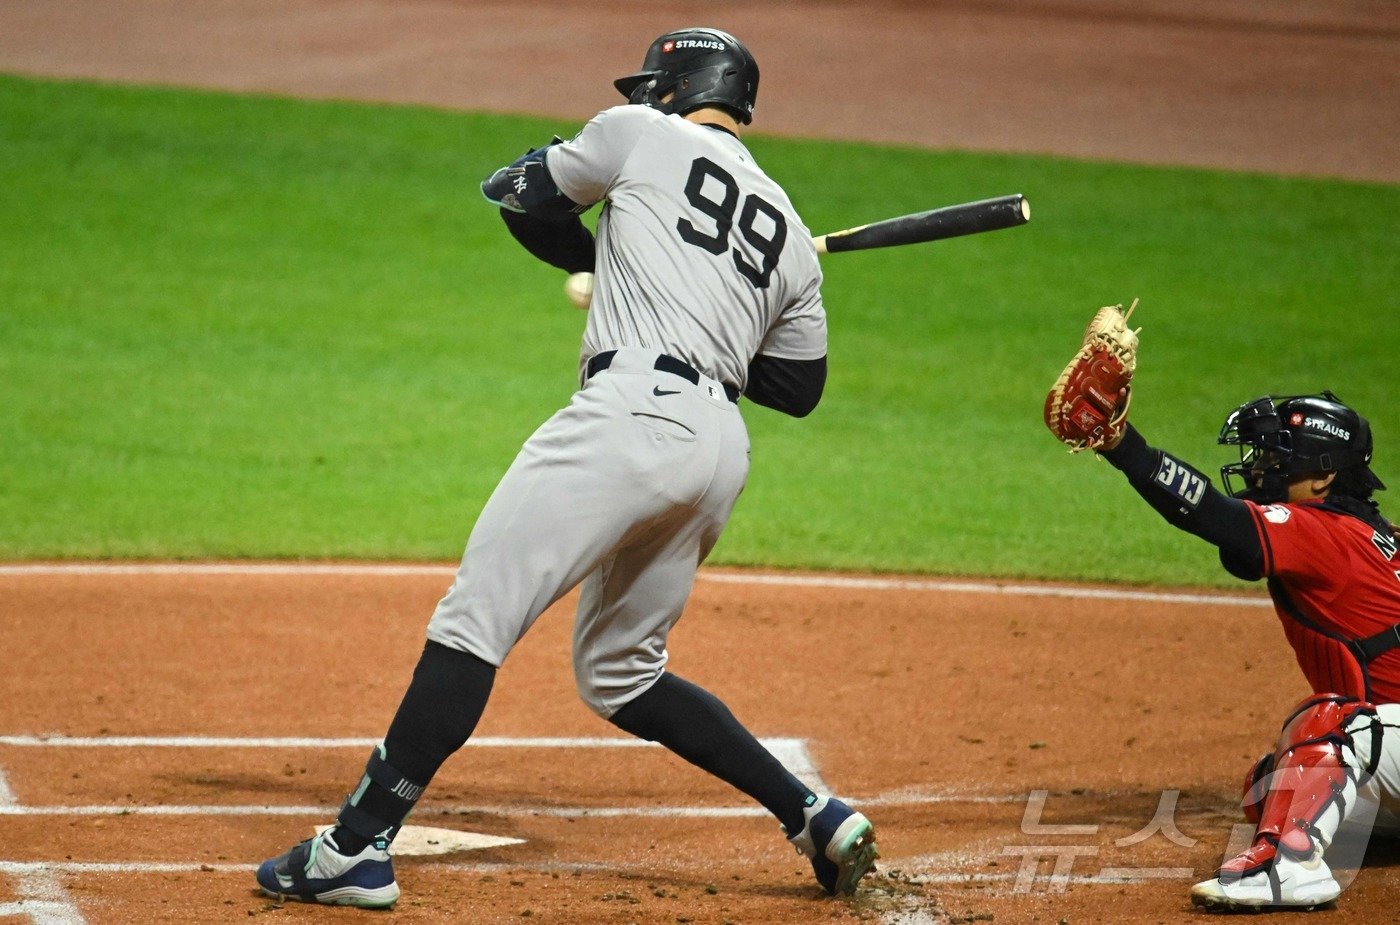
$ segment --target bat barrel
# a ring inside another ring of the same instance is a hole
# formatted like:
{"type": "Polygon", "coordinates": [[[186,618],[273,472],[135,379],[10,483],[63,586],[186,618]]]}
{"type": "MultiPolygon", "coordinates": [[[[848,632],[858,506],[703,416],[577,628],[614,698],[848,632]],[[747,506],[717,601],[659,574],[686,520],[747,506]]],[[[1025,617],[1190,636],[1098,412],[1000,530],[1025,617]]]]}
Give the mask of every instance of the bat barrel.
{"type": "Polygon", "coordinates": [[[822,252],[838,252],[919,243],[1014,227],[1026,223],[1030,216],[1029,203],[1021,193],[946,207],[899,217],[823,236],[817,239],[818,250],[822,252]]]}
{"type": "Polygon", "coordinates": [[[928,240],[941,239],[1013,227],[1026,223],[1029,219],[1029,204],[1021,193],[928,211],[910,217],[910,226],[926,230],[931,236],[928,240]]]}

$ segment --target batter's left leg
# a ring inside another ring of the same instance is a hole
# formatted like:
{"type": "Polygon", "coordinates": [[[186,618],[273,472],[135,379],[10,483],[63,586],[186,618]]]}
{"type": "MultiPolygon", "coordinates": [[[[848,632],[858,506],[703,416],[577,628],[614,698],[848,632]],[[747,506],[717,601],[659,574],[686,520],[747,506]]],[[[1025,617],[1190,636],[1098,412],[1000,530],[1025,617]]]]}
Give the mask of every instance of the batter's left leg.
{"type": "Polygon", "coordinates": [[[696,685],[664,671],[667,656],[665,642],[690,593],[696,568],[718,535],[719,524],[697,525],[691,522],[670,535],[657,536],[619,551],[585,581],[575,630],[574,651],[576,678],[582,698],[597,712],[628,733],[658,743],[756,800],[778,819],[794,846],[811,860],[818,881],[828,893],[849,892],[873,864],[877,853],[870,821],[840,801],[812,793],[755,738],[717,697],[696,685]]]}
{"type": "Polygon", "coordinates": [[[813,793],[771,754],[713,694],[671,673],[664,673],[645,691],[610,716],[610,721],[633,735],[662,744],[677,755],[753,798],[777,817],[794,847],[811,861],[816,878],[827,894],[850,893],[873,865],[877,855],[873,827],[867,818],[838,799],[813,793]]]}
{"type": "Polygon", "coordinates": [[[265,893],[311,902],[381,908],[393,905],[399,895],[388,846],[441,764],[464,744],[478,722],[493,685],[496,668],[475,656],[431,641],[426,644],[411,681],[382,745],[374,748],[361,781],[341,807],[334,827],[261,864],[256,873],[257,882],[265,893]]]}
{"type": "Polygon", "coordinates": [[[794,832],[802,829],[802,809],[817,798],[753,737],[718,698],[681,678],[664,673],[667,658],[666,641],[691,592],[697,567],[716,542],[742,482],[743,470],[719,475],[736,481],[711,510],[681,511],[619,549],[584,581],[574,629],[574,670],[580,695],[593,710],[627,732],[662,745],[756,799],[794,832]]]}

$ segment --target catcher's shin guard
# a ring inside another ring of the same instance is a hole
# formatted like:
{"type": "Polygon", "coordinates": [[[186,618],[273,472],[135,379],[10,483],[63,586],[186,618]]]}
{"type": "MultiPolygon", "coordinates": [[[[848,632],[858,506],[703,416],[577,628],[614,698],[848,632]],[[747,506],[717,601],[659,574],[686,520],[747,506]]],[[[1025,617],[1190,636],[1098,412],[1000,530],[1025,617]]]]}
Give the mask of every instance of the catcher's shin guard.
{"type": "Polygon", "coordinates": [[[1275,756],[1272,751],[1261,756],[1246,774],[1243,785],[1241,804],[1245,818],[1250,822],[1257,825],[1260,821],[1262,809],[1268,792],[1270,777],[1274,769],[1275,756]]]}
{"type": "Polygon", "coordinates": [[[1303,700],[1283,725],[1276,751],[1256,764],[1246,781],[1245,811],[1248,818],[1258,814],[1255,841],[1249,850],[1224,864],[1217,875],[1224,882],[1271,869],[1279,854],[1301,861],[1326,848],[1356,797],[1357,783],[1370,775],[1375,768],[1359,768],[1348,727],[1358,715],[1375,715],[1372,705],[1339,695],[1320,694],[1303,700]]]}

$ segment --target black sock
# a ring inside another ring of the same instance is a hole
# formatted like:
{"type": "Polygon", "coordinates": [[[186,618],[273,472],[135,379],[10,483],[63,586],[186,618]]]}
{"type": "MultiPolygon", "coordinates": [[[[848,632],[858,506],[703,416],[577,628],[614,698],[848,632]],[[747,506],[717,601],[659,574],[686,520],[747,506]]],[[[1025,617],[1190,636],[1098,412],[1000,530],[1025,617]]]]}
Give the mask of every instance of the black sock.
{"type": "Polygon", "coordinates": [[[701,688],[668,672],[645,692],[611,716],[611,723],[636,736],[660,743],[689,762],[722,779],[759,802],[777,818],[792,837],[806,825],[802,809],[815,798],[812,792],[792,775],[735,717],[719,699],[701,688]]]}
{"type": "Polygon", "coordinates": [[[367,765],[366,776],[342,809],[334,837],[343,854],[357,854],[387,829],[391,839],[442,763],[465,743],[479,721],[491,691],[496,668],[477,656],[430,641],[426,644],[408,688],[384,740],[382,757],[378,748],[367,765]]]}

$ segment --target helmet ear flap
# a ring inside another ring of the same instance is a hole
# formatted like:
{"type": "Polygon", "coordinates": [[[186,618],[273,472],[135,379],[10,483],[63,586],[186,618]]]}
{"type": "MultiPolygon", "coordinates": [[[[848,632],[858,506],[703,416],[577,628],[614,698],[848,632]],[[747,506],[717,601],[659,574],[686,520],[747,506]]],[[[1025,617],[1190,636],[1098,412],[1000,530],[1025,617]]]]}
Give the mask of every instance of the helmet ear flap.
{"type": "Polygon", "coordinates": [[[678,85],[674,78],[664,73],[653,73],[637,84],[628,95],[628,103],[634,105],[644,105],[669,115],[674,111],[671,105],[662,102],[661,98],[675,89],[678,85]]]}
{"type": "Polygon", "coordinates": [[[646,104],[648,101],[656,85],[656,79],[653,77],[636,85],[631,92],[628,99],[629,104],[646,104]]]}

